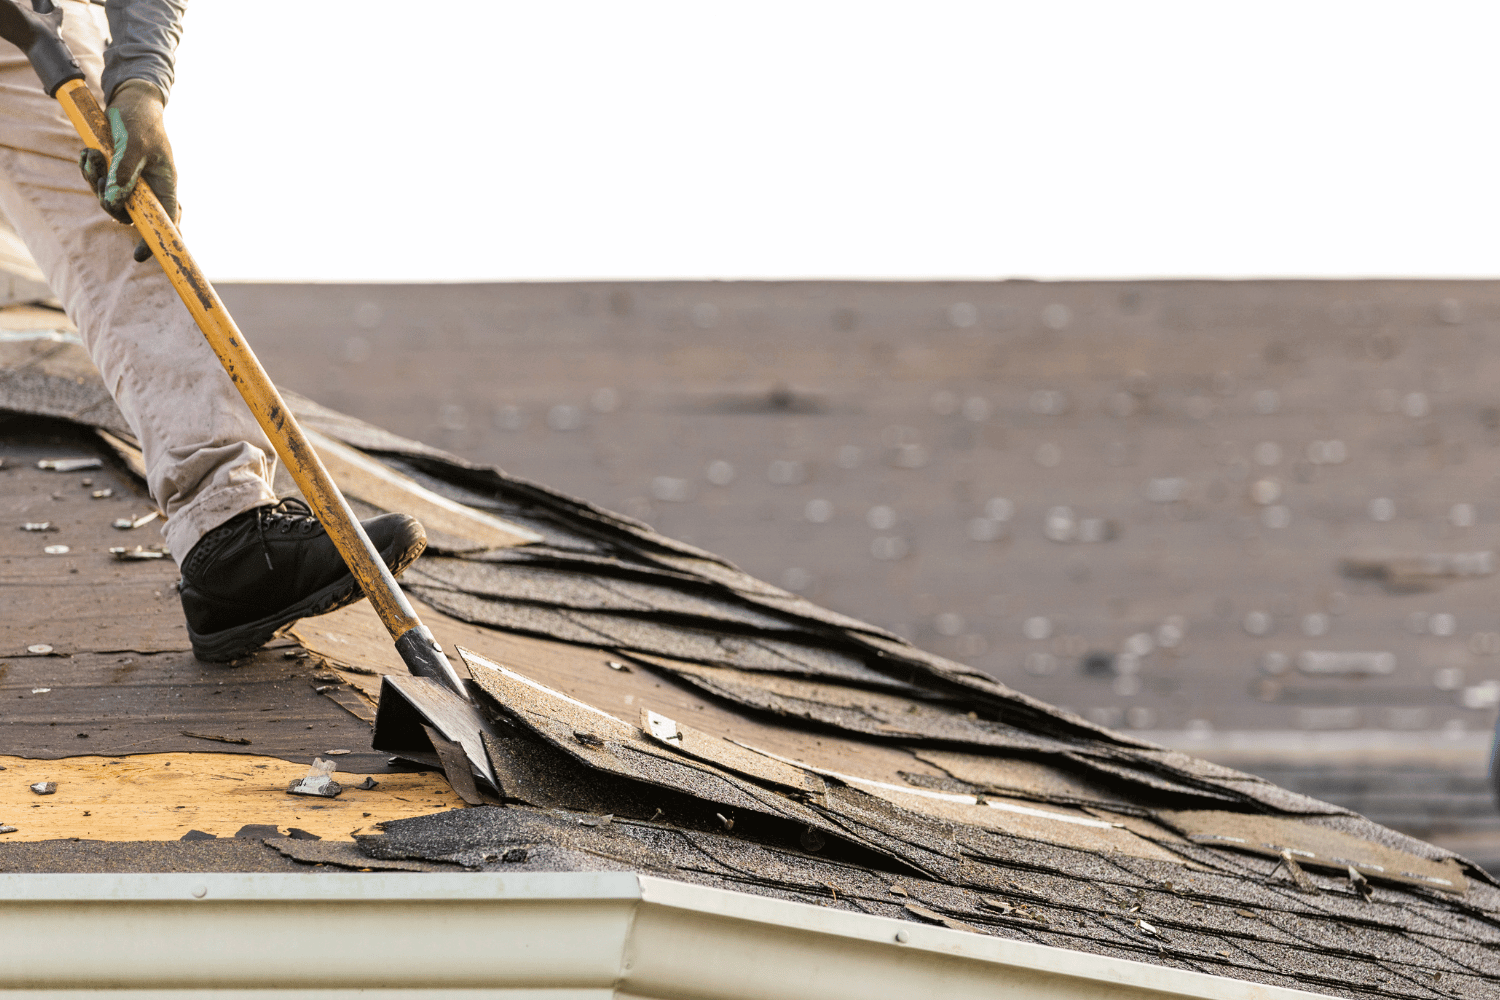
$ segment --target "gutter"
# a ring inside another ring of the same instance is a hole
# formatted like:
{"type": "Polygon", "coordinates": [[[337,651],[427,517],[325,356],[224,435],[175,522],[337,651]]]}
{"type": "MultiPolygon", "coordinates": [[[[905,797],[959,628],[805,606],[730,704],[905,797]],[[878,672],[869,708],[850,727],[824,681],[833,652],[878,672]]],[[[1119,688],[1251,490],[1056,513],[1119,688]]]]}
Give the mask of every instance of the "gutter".
{"type": "Polygon", "coordinates": [[[1002,998],[1203,998],[1207,1000],[1291,1000],[1315,994],[1142,963],[626,873],[485,873],[455,874],[3,874],[0,884],[0,993],[67,990],[66,996],[139,997],[174,990],[177,996],[302,996],[503,997],[512,1000],[869,1000],[880,997],[998,1000],[1002,998]]]}

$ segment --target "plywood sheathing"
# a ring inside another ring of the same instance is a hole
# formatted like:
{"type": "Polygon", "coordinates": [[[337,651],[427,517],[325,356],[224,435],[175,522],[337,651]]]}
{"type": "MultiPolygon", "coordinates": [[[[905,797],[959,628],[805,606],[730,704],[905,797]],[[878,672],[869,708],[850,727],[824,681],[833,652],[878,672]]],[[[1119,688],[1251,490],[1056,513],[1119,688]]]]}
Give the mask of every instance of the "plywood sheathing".
{"type": "Polygon", "coordinates": [[[92,756],[43,761],[0,755],[0,824],[16,827],[15,833],[0,834],[0,843],[68,838],[116,841],[177,840],[192,829],[228,838],[250,823],[301,829],[325,839],[348,840],[356,829],[371,829],[384,820],[414,816],[462,806],[441,775],[421,772],[366,774],[341,770],[334,775],[345,790],[335,799],[288,795],[286,787],[306,774],[309,766],[265,756],[215,753],[165,753],[116,758],[92,756]],[[29,786],[37,782],[56,782],[56,793],[36,795],[29,786]],[[371,790],[357,788],[368,776],[378,784],[371,790]]]}

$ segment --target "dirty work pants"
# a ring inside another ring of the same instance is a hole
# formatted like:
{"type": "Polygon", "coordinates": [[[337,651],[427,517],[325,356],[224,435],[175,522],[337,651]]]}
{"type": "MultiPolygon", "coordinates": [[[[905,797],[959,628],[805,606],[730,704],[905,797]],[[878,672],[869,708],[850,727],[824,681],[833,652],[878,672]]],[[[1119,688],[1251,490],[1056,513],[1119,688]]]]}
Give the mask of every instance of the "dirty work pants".
{"type": "MultiPolygon", "coordinates": [[[[131,256],[137,233],[104,214],[76,163],[83,144],[56,102],[45,94],[23,53],[0,39],[0,207],[30,251],[79,332],[110,393],[142,445],[150,493],[167,517],[163,533],[174,557],[181,562],[202,535],[239,512],[276,501],[270,483],[274,473],[275,453],[155,260],[137,264],[131,256]]],[[[97,98],[107,31],[102,7],[77,0],[61,0],[64,35],[97,98]]]]}

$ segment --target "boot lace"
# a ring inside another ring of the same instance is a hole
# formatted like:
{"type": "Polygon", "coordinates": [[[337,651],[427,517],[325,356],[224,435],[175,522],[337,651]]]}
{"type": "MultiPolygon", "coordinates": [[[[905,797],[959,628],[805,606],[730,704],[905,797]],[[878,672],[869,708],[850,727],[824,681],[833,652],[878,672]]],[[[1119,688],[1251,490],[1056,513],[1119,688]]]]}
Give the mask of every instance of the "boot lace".
{"type": "Polygon", "coordinates": [[[304,500],[292,496],[281,499],[277,504],[259,508],[257,520],[257,533],[268,569],[272,571],[275,569],[266,537],[267,527],[275,527],[285,533],[299,526],[305,533],[316,521],[309,506],[304,500]]]}

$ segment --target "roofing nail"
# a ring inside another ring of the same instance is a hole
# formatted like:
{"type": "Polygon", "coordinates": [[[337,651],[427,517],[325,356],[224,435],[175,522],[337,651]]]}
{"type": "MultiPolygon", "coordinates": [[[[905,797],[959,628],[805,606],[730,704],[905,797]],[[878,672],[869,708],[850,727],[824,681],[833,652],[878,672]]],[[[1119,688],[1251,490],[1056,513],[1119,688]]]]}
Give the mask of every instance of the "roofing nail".
{"type": "Polygon", "coordinates": [[[99,458],[75,459],[62,459],[40,460],[37,464],[38,469],[62,472],[71,472],[102,467],[103,463],[99,458]]]}
{"type": "Polygon", "coordinates": [[[332,798],[337,796],[343,791],[342,786],[330,777],[336,769],[334,762],[317,757],[314,761],[307,774],[287,787],[287,794],[332,798]]]}
{"type": "Polygon", "coordinates": [[[108,550],[118,561],[135,561],[156,560],[165,558],[167,554],[166,550],[161,547],[146,548],[142,546],[137,546],[133,549],[127,549],[123,547],[112,547],[108,550]]]}

